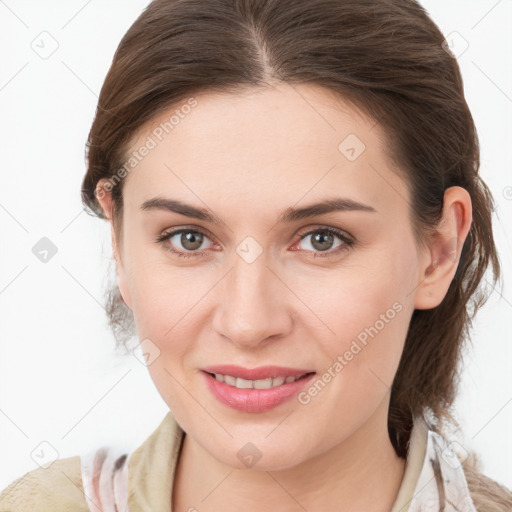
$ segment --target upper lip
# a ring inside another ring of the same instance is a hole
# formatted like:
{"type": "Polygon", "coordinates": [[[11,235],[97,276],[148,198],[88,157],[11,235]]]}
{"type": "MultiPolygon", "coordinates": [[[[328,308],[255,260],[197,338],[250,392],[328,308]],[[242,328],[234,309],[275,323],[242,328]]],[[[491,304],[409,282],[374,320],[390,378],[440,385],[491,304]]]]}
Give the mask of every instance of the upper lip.
{"type": "Polygon", "coordinates": [[[278,377],[278,376],[287,377],[289,376],[298,377],[308,373],[316,373],[312,370],[306,369],[293,368],[278,366],[265,366],[251,369],[233,365],[216,365],[202,368],[202,370],[208,373],[227,375],[242,378],[248,380],[257,380],[278,377]]]}

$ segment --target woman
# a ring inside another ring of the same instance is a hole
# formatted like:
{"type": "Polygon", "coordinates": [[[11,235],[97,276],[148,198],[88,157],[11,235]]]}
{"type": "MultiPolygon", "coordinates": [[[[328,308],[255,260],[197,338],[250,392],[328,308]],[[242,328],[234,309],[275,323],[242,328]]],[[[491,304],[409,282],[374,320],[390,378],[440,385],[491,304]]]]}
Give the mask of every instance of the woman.
{"type": "Polygon", "coordinates": [[[478,142],[457,63],[444,44],[443,35],[418,4],[410,0],[368,0],[355,3],[338,0],[154,0],[130,28],[120,44],[104,84],[88,143],[88,169],[81,188],[84,205],[111,224],[118,283],[109,303],[110,320],[119,343],[125,343],[135,328],[150,375],[170,411],[156,431],[134,452],[120,455],[105,447],[82,457],[63,459],[14,481],[2,494],[4,510],[232,511],[241,509],[407,511],[433,510],[498,511],[512,509],[512,493],[479,472],[474,455],[448,437],[458,366],[471,317],[484,302],[480,287],[486,267],[492,266],[495,282],[501,273],[492,233],[492,194],[479,176],[478,142]]]}

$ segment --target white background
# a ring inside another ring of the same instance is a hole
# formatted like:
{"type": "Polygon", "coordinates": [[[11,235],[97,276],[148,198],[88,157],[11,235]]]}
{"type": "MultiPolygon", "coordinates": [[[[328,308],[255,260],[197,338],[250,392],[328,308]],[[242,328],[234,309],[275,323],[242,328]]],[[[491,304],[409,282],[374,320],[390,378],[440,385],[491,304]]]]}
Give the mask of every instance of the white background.
{"type": "MultiPolygon", "coordinates": [[[[61,458],[76,455],[108,442],[129,449],[138,446],[158,425],[167,411],[145,368],[133,355],[116,354],[102,304],[111,253],[108,224],[81,211],[80,186],[85,171],[84,148],[103,81],[119,40],[147,4],[147,0],[76,0],[58,1],[0,0],[0,140],[1,146],[0,227],[0,341],[0,489],[19,476],[39,466],[30,456],[43,440],[53,445],[61,458]],[[58,253],[46,263],[40,262],[31,249],[45,235],[57,246],[58,253]],[[46,48],[59,44],[56,52],[44,60],[32,49],[45,30],[56,40],[55,44],[46,36],[46,48]]],[[[504,287],[496,289],[474,323],[473,348],[467,355],[456,410],[465,434],[464,445],[480,452],[486,474],[512,488],[512,290],[512,228],[511,172],[512,70],[512,0],[478,0],[466,1],[426,0],[422,2],[446,36],[456,30],[470,45],[458,59],[463,73],[466,96],[476,122],[481,142],[482,174],[496,198],[495,235],[504,269],[504,287]]]]}

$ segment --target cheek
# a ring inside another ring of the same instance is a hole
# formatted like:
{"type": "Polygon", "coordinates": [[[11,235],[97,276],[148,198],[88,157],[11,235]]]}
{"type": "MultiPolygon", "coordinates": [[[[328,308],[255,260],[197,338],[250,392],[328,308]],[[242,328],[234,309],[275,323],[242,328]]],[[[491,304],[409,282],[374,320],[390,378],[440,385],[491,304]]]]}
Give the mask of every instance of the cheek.
{"type": "Polygon", "coordinates": [[[197,315],[200,310],[197,303],[205,293],[204,286],[190,280],[178,269],[160,264],[146,264],[138,267],[131,277],[131,287],[133,311],[138,337],[149,345],[157,355],[147,367],[152,380],[165,403],[179,416],[188,396],[183,388],[188,388],[187,373],[183,370],[188,364],[189,358],[195,351],[195,346],[201,322],[197,315]]]}
{"type": "Polygon", "coordinates": [[[133,312],[138,326],[144,333],[149,325],[152,334],[161,339],[186,312],[197,299],[202,287],[196,276],[191,275],[190,269],[172,264],[167,260],[163,249],[151,247],[144,246],[144,242],[137,244],[135,235],[130,241],[131,245],[127,248],[126,279],[132,301],[133,312]]]}
{"type": "Polygon", "coordinates": [[[191,268],[172,266],[167,262],[162,263],[161,259],[152,263],[146,261],[134,266],[134,271],[130,273],[130,291],[132,299],[132,306],[138,335],[140,340],[149,339],[161,356],[148,368],[154,379],[165,380],[167,387],[174,387],[165,369],[172,373],[177,371],[183,374],[183,368],[188,367],[191,363],[189,358],[201,348],[196,345],[202,337],[200,332],[206,324],[205,312],[212,299],[210,292],[214,289],[215,281],[213,273],[195,271],[191,268]]]}
{"type": "Polygon", "coordinates": [[[312,422],[319,417],[324,417],[327,427],[326,438],[347,436],[365,422],[385,400],[389,399],[389,393],[402,353],[411,313],[400,301],[394,300],[387,286],[376,287],[374,283],[371,293],[361,289],[350,294],[337,294],[338,307],[330,309],[330,317],[326,320],[336,335],[317,337],[316,351],[320,348],[323,354],[324,365],[310,387],[305,389],[299,399],[312,422]]]}
{"type": "Polygon", "coordinates": [[[194,324],[194,306],[200,298],[202,289],[191,290],[192,285],[190,281],[184,282],[177,278],[172,279],[165,273],[155,270],[146,272],[140,272],[139,276],[134,280],[132,286],[133,310],[139,334],[152,338],[158,343],[164,343],[172,340],[174,348],[179,346],[179,340],[184,338],[180,335],[186,327],[194,324]]]}
{"type": "Polygon", "coordinates": [[[351,374],[359,380],[371,380],[375,378],[369,370],[374,369],[375,373],[380,376],[383,381],[390,385],[400,357],[410,318],[410,312],[408,306],[404,305],[402,297],[384,284],[378,288],[374,282],[371,288],[363,288],[339,295],[336,308],[331,309],[328,322],[335,334],[325,348],[331,362],[341,360],[345,374],[351,374]]]}
{"type": "Polygon", "coordinates": [[[392,251],[390,247],[375,252],[366,259],[351,267],[347,266],[335,274],[336,278],[320,282],[309,304],[326,325],[311,324],[326,361],[327,380],[331,379],[338,398],[332,398],[350,404],[356,394],[356,400],[367,399],[373,395],[378,399],[391,385],[399,363],[413,310],[412,294],[414,270],[414,250],[402,246],[402,252],[392,251]],[[391,255],[377,257],[377,253],[391,255]]]}

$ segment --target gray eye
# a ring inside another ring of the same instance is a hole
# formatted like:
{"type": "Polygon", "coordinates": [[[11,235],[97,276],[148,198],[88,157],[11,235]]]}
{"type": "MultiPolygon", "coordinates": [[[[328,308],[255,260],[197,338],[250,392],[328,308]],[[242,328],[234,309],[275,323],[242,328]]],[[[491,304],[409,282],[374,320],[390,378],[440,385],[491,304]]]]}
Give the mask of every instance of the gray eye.
{"type": "Polygon", "coordinates": [[[342,243],[339,237],[335,234],[319,230],[314,232],[309,233],[302,238],[300,242],[310,239],[309,246],[305,248],[306,250],[321,251],[322,252],[339,247],[342,243]],[[340,240],[339,245],[334,245],[336,239],[340,240]]]}
{"type": "Polygon", "coordinates": [[[205,239],[208,239],[201,233],[196,231],[189,230],[185,231],[181,231],[174,234],[170,239],[171,243],[179,249],[183,248],[186,251],[195,251],[200,249],[205,239]],[[179,242],[172,240],[177,238],[179,242]]]}

